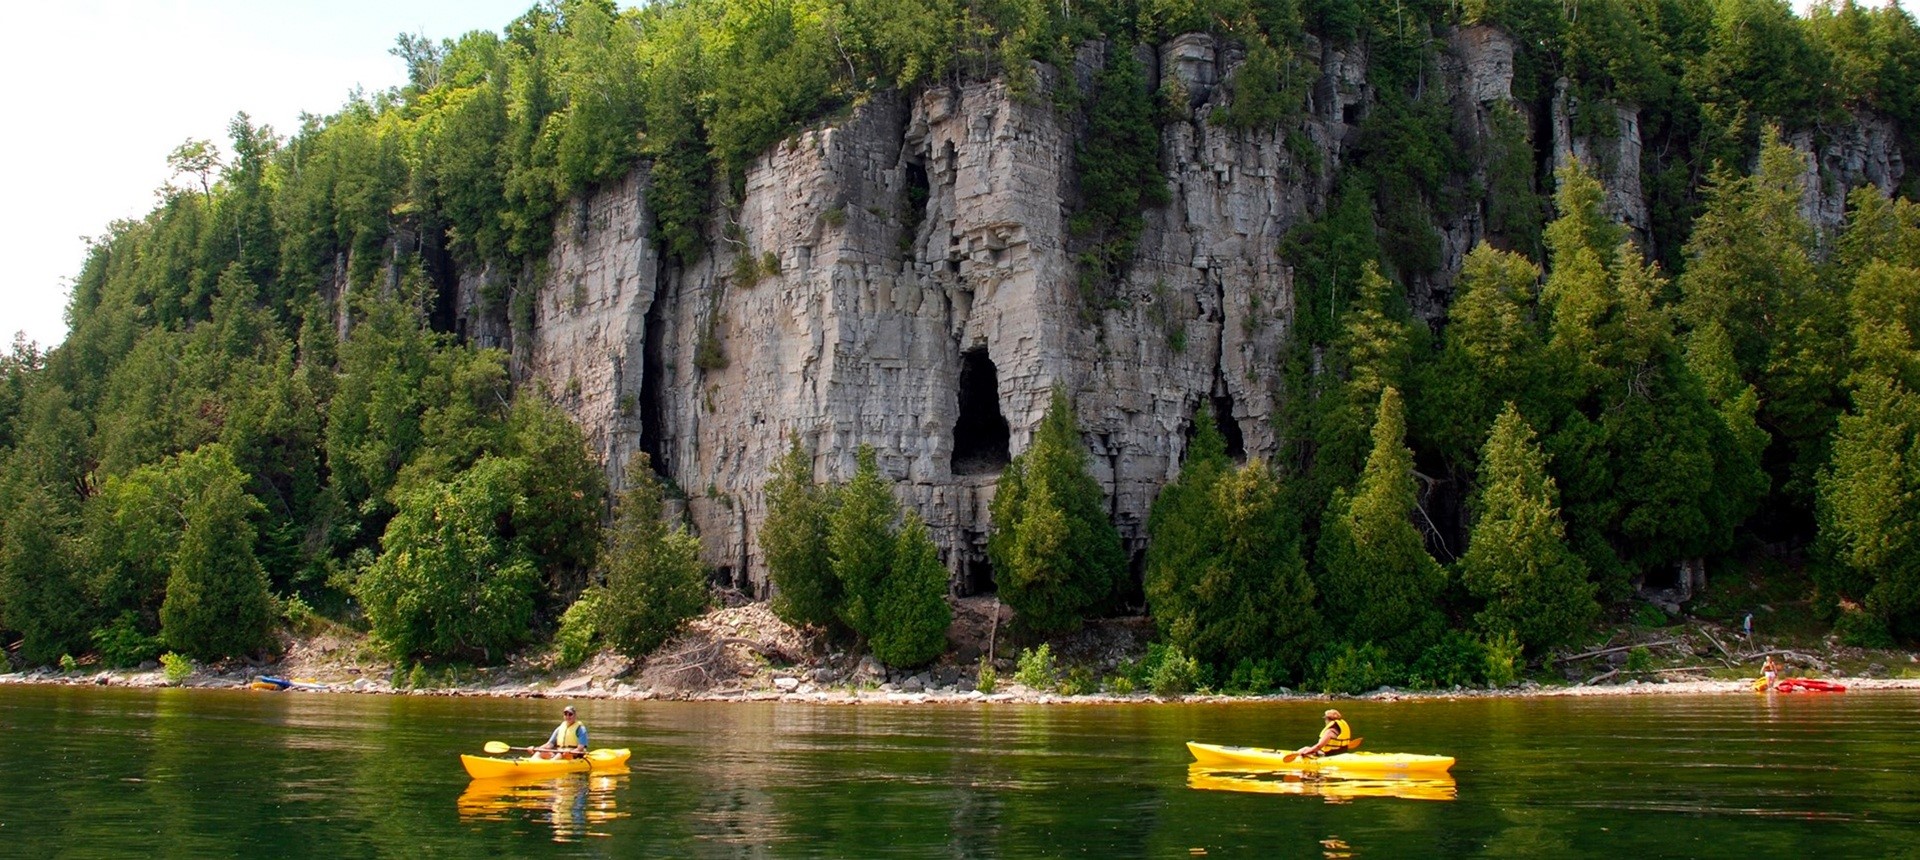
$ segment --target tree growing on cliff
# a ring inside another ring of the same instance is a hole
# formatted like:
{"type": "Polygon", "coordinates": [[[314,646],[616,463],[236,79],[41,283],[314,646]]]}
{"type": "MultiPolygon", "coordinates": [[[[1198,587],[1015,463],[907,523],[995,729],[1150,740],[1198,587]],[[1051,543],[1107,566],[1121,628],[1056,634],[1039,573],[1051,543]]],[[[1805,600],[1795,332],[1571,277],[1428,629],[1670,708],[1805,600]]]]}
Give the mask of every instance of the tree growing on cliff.
{"type": "Polygon", "coordinates": [[[1456,567],[1461,581],[1472,594],[1486,603],[1475,620],[1491,639],[1514,633],[1528,652],[1537,653],[1563,643],[1582,632],[1598,613],[1594,585],[1588,582],[1585,565],[1566,545],[1557,506],[1557,488],[1531,428],[1511,403],[1496,420],[1480,457],[1479,488],[1474,505],[1477,515],[1468,549],[1456,567]]]}
{"type": "Polygon", "coordinates": [[[766,486],[767,514],[761,528],[759,541],[773,586],[772,609],[788,623],[831,629],[841,623],[835,610],[843,590],[834,574],[827,542],[833,495],[814,483],[812,463],[795,436],[787,452],[775,465],[773,474],[766,486]]]}
{"type": "Polygon", "coordinates": [[[600,564],[601,582],[589,591],[595,613],[594,629],[623,653],[637,657],[651,652],[680,630],[686,621],[700,614],[707,607],[706,570],[700,559],[700,543],[683,524],[668,522],[664,509],[664,489],[643,452],[630,459],[626,472],[632,484],[619,498],[609,542],[600,564]]]}
{"type": "Polygon", "coordinates": [[[1107,517],[1104,493],[1090,472],[1073,410],[1063,390],[1055,388],[1047,411],[1027,451],[1014,458],[999,478],[991,510],[994,527],[987,546],[995,572],[999,595],[1016,613],[1015,623],[1031,632],[1046,633],[1076,629],[1088,611],[1111,595],[1126,562],[1116,529],[1107,517]]]}
{"type": "Polygon", "coordinates": [[[1382,389],[1372,433],[1373,445],[1356,487],[1336,492],[1324,517],[1317,561],[1320,567],[1319,590],[1324,597],[1325,612],[1348,642],[1381,644],[1398,660],[1409,660],[1446,627],[1437,605],[1445,582],[1445,573],[1426,551],[1422,538],[1411,523],[1417,499],[1412,454],[1404,445],[1405,425],[1402,401],[1397,388],[1382,389]]]}

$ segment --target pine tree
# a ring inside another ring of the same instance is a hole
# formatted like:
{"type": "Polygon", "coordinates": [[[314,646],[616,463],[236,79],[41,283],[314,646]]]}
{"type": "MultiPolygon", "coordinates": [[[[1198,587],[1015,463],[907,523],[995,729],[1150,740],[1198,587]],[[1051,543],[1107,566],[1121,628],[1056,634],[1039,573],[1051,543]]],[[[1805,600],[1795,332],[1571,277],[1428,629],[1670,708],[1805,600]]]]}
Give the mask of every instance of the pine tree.
{"type": "Polygon", "coordinates": [[[1547,412],[1556,400],[1546,362],[1535,289],[1540,271],[1522,255],[1496,250],[1483,242],[1467,255],[1461,269],[1440,356],[1422,390],[1415,395],[1411,408],[1448,460],[1469,465],[1477,455],[1486,428],[1497,417],[1503,399],[1519,401],[1547,412]]]}
{"type": "Polygon", "coordinates": [[[668,522],[665,514],[664,489],[643,452],[630,459],[626,472],[631,484],[621,495],[600,569],[602,583],[594,588],[595,629],[623,653],[636,657],[648,654],[680,630],[687,620],[700,614],[707,606],[706,571],[700,559],[700,543],[682,524],[668,522]]]}
{"type": "Polygon", "coordinates": [[[1220,512],[1219,551],[1205,569],[1197,590],[1210,618],[1188,653],[1224,666],[1242,657],[1266,658],[1298,670],[1317,643],[1322,621],[1314,606],[1315,591],[1300,550],[1298,525],[1287,512],[1275,472],[1263,461],[1255,459],[1218,481],[1212,499],[1220,512]]]}
{"type": "Polygon", "coordinates": [[[1194,656],[1193,644],[1202,626],[1202,602],[1198,593],[1199,580],[1210,558],[1216,553],[1221,536],[1220,512],[1214,503],[1214,489],[1232,467],[1210,409],[1203,407],[1194,418],[1194,436],[1177,478],[1162,488],[1153,505],[1148,520],[1149,541],[1146,555],[1145,588],[1149,609],[1161,637],[1194,656]]]}
{"type": "Polygon", "coordinates": [[[1078,628],[1085,614],[1111,595],[1126,564],[1117,531],[1108,517],[1103,490],[1089,472],[1087,451],[1080,439],[1075,416],[1063,390],[1055,389],[1047,412],[1028,450],[1016,457],[1002,473],[992,505],[993,533],[989,536],[988,551],[994,567],[1000,598],[1016,612],[1015,623],[1032,632],[1057,632],[1078,628]]]}
{"type": "Polygon", "coordinates": [[[917,511],[908,508],[891,555],[891,568],[884,584],[876,617],[877,623],[871,642],[874,656],[891,667],[917,667],[932,661],[946,650],[946,632],[952,620],[952,612],[946,598],[949,579],[948,570],[939,562],[938,551],[917,511]]]}
{"type": "Polygon", "coordinates": [[[856,456],[858,466],[852,480],[839,491],[837,505],[829,517],[827,542],[834,578],[844,590],[838,610],[842,621],[862,639],[871,639],[879,626],[879,616],[889,574],[893,566],[894,524],[899,516],[899,506],[887,484],[881,479],[873,447],[862,445],[856,456]]]}
{"type": "Polygon", "coordinates": [[[1843,354],[1844,306],[1833,284],[1819,275],[1815,232],[1800,214],[1805,157],[1781,140],[1776,128],[1764,133],[1757,172],[1741,178],[1717,171],[1706,186],[1706,209],[1696,221],[1686,249],[1690,261],[1679,280],[1681,317],[1696,331],[1712,326],[1723,327],[1739,377],[1755,387],[1759,402],[1758,423],[1779,437],[1769,466],[1784,494],[1782,501],[1804,510],[1809,506],[1813,474],[1823,460],[1844,370],[1837,359],[1843,354]]]}
{"type": "Polygon", "coordinates": [[[1426,552],[1421,536],[1411,524],[1417,502],[1412,453],[1404,445],[1405,427],[1402,401],[1396,388],[1383,389],[1372,434],[1373,446],[1356,488],[1336,492],[1323,522],[1318,558],[1321,571],[1318,584],[1329,618],[1350,643],[1380,643],[1401,660],[1411,659],[1444,628],[1444,618],[1437,609],[1446,574],[1426,552]]]}
{"type": "Polygon", "coordinates": [[[1494,423],[1480,459],[1480,488],[1474,501],[1477,517],[1467,551],[1458,564],[1459,580],[1486,605],[1475,620],[1490,638],[1513,633],[1530,653],[1537,653],[1568,641],[1585,630],[1598,613],[1594,585],[1588,582],[1585,565],[1566,545],[1557,507],[1557,488],[1531,429],[1511,403],[1494,423]]]}
{"type": "Polygon", "coordinates": [[[202,661],[256,652],[269,644],[275,612],[264,571],[254,554],[255,531],[249,519],[259,514],[260,504],[244,491],[244,479],[224,446],[213,444],[178,459],[177,466],[189,491],[181,515],[186,525],[171,559],[165,599],[160,608],[161,634],[171,648],[202,661]]]}
{"type": "Polygon", "coordinates": [[[795,436],[786,455],[775,464],[774,472],[766,486],[767,512],[758,537],[773,588],[772,608],[782,619],[794,624],[831,628],[840,624],[836,611],[842,592],[832,568],[827,542],[831,509],[829,495],[813,482],[812,464],[795,436]]]}
{"type": "Polygon", "coordinates": [[[19,656],[31,665],[49,665],[64,655],[84,652],[90,614],[71,534],[75,526],[45,490],[29,484],[23,492],[11,493],[4,528],[0,530],[0,625],[22,634],[19,656]]]}
{"type": "Polygon", "coordinates": [[[1831,463],[1821,474],[1818,497],[1822,547],[1844,567],[1824,584],[1841,596],[1864,599],[1867,611],[1882,622],[1906,620],[1910,624],[1920,613],[1920,465],[1915,456],[1920,449],[1920,397],[1889,377],[1868,371],[1857,378],[1852,412],[1840,417],[1833,442],[1831,463]]]}

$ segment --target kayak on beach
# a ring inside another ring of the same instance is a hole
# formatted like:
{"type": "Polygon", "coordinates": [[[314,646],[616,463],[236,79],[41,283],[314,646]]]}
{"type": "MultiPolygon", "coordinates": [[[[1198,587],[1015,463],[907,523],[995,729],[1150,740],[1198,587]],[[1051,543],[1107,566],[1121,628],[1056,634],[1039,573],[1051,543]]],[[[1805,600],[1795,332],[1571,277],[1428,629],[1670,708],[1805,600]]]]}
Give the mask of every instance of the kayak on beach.
{"type": "Polygon", "coordinates": [[[614,749],[602,748],[589,751],[584,757],[572,758],[493,757],[489,756],[461,755],[462,764],[472,778],[482,779],[511,778],[618,769],[625,767],[631,752],[625,748],[614,749]]]}
{"type": "MultiPolygon", "coordinates": [[[[1809,678],[1789,678],[1777,682],[1772,689],[1779,692],[1841,693],[1847,690],[1846,685],[1835,682],[1809,678]]],[[[1765,690],[1764,678],[1755,685],[1756,692],[1765,690]]]]}
{"type": "Polygon", "coordinates": [[[1360,776],[1424,775],[1445,774],[1455,762],[1454,757],[1403,753],[1354,752],[1320,757],[1299,756],[1291,751],[1250,747],[1208,744],[1189,741],[1187,746],[1198,764],[1212,766],[1230,766],[1275,771],[1284,770],[1335,776],[1355,775],[1360,776]]]}
{"type": "Polygon", "coordinates": [[[259,676],[248,685],[251,689],[267,691],[278,691],[290,689],[305,690],[326,690],[330,689],[327,685],[309,680],[294,680],[273,676],[259,676]]]}

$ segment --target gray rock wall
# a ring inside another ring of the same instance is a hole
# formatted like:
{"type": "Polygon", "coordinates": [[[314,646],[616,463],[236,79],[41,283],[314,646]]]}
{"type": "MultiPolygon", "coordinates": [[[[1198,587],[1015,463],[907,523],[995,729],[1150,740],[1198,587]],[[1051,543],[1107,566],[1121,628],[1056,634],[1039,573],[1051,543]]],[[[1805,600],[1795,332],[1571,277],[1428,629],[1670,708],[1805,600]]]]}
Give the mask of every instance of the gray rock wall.
{"type": "MultiPolygon", "coordinates": [[[[1250,456],[1270,457],[1280,448],[1273,419],[1287,397],[1277,377],[1295,306],[1292,273],[1277,251],[1287,231],[1323,210],[1344,154],[1371,99],[1364,52],[1319,46],[1320,75],[1297,133],[1312,141],[1315,163],[1300,163],[1281,130],[1231,131],[1206,122],[1239,55],[1198,33],[1141,53],[1161,87],[1186,91],[1191,115],[1164,127],[1161,154],[1172,202],[1150,211],[1128,274],[1091,306],[1080,295],[1075,256],[1086,240],[1071,235],[1079,120],[1050,97],[1068,73],[1085,93],[1106,48],[1087,45],[1071,70],[1034,69],[1035,93],[1015,93],[1003,79],[870,98],[845,116],[806,130],[768,150],[747,170],[743,195],[717,203],[701,260],[688,266],[663,264],[649,236],[644,170],[577,202],[559,224],[547,264],[518,278],[533,304],[531,326],[516,337],[498,304],[499,272],[463,273],[455,306],[462,330],[478,343],[511,347],[517,373],[558,399],[578,421],[619,487],[627,455],[644,449],[682,492],[711,564],[736,586],[765,594],[757,535],[766,510],[761,485],[793,437],[813,456],[815,478],[834,482],[852,475],[856,447],[872,444],[900,499],[927,519],[962,592],[979,586],[995,467],[954,469],[964,355],[984,353],[997,371],[996,401],[1014,454],[1024,450],[1056,385],[1075,400],[1095,475],[1109,491],[1114,521],[1137,550],[1154,494],[1175,475],[1195,411],[1204,403],[1223,406],[1250,456]]],[[[1500,30],[1473,27],[1453,34],[1437,76],[1466,136],[1489,135],[1488,111],[1511,100],[1514,45],[1500,30]]],[[[1552,103],[1553,149],[1589,162],[1607,183],[1609,209],[1646,235],[1636,110],[1614,106],[1621,134],[1600,140],[1574,138],[1564,94],[1552,103]]],[[[1839,187],[1871,182],[1888,188],[1901,172],[1890,126],[1864,120],[1820,149],[1820,165],[1839,187]]],[[[1442,319],[1454,271],[1485,230],[1478,211],[1442,223],[1443,271],[1408,286],[1416,313],[1442,319]]],[[[1809,204],[1824,214],[1835,199],[1824,189],[1809,204]]]]}

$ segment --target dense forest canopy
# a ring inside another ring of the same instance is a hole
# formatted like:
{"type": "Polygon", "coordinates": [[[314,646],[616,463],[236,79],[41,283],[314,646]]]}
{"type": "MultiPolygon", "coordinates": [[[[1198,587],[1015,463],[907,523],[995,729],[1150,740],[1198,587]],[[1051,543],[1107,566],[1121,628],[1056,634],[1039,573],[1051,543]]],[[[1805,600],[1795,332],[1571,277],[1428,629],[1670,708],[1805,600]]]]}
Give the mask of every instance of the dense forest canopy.
{"type": "MultiPolygon", "coordinates": [[[[1155,512],[1144,592],[1168,642],[1238,677],[1457,680],[1483,654],[1535,654],[1566,641],[1649,571],[1762,543],[1809,548],[1816,602],[1856,642],[1920,635],[1920,474],[1920,218],[1913,187],[1857,190],[1838,234],[1819,232],[1798,211],[1807,164],[1782,133],[1824,135],[1863,112],[1893,121],[1910,165],[1920,153],[1920,27],[1900,8],[1828,2],[1800,19],[1783,0],[1082,0],[675,0],[621,10],[606,0],[551,0],[495,32],[397,40],[409,84],[356,98],[286,134],[236,115],[226,142],[189,141],[168,157],[180,180],[146,218],[110,225],[74,282],[68,341],[48,351],[20,342],[0,364],[0,625],[30,663],[90,653],[120,665],[172,651],[210,659],[267,648],[274,618],[361,612],[378,640],[400,658],[491,659],[549,633],[579,595],[670,594],[684,608],[637,629],[633,607],[605,609],[602,628],[639,643],[687,612],[688,536],[631,524],[603,551],[608,488],[574,426],[538,389],[514,384],[509,355],[462,342],[451,329],[454,273],[492,266],[488,310],[522,333],[532,324],[532,292],[566,200],[643,169],[661,252],[671,265],[701,258],[713,209],[739,197],[745,169],[769,145],[876,94],[1000,76],[1036,98],[1033,63],[1067,65],[1087,40],[1154,45],[1186,32],[1209,32],[1242,52],[1208,121],[1227,129],[1276,129],[1293,147],[1325,47],[1364,48],[1373,99],[1326,208],[1285,243],[1298,289],[1281,452],[1237,466],[1207,442],[1155,512]],[[1600,186],[1577,168],[1552,177],[1530,118],[1541,116],[1564,80],[1581,135],[1615,135],[1610,104],[1639,107],[1651,249],[1636,246],[1602,211],[1600,186]],[[1463,145],[1430,79],[1450,31],[1495,26],[1516,41],[1514,99],[1484,152],[1463,145]],[[1443,328],[1412,318],[1400,284],[1439,265],[1436,217],[1479,206],[1492,242],[1467,257],[1443,328]],[[1470,491],[1467,544],[1420,527],[1419,486],[1435,469],[1470,491]],[[1287,533],[1274,544],[1221,542],[1222,529],[1287,533]],[[1493,165],[1485,188],[1458,182],[1474,159],[1493,165]]],[[[1115,608],[1125,554],[1072,512],[1102,509],[1070,452],[1036,452],[994,545],[1038,630],[1115,608]],[[1075,547],[1072,581],[1051,580],[1061,547],[1075,547]]],[[[1086,112],[1075,228],[1091,237],[1093,281],[1123,268],[1143,211],[1167,199],[1154,157],[1163,124],[1191,119],[1121,50],[1093,94],[1053,93],[1060,110],[1086,112]]],[[[926,638],[875,614],[940,615],[907,590],[860,580],[851,610],[830,578],[853,558],[812,558],[847,495],[783,474],[779,498],[814,506],[769,518],[799,530],[769,558],[790,609],[922,661],[926,638]]],[[[859,523],[904,579],[931,584],[923,526],[859,523]]]]}

